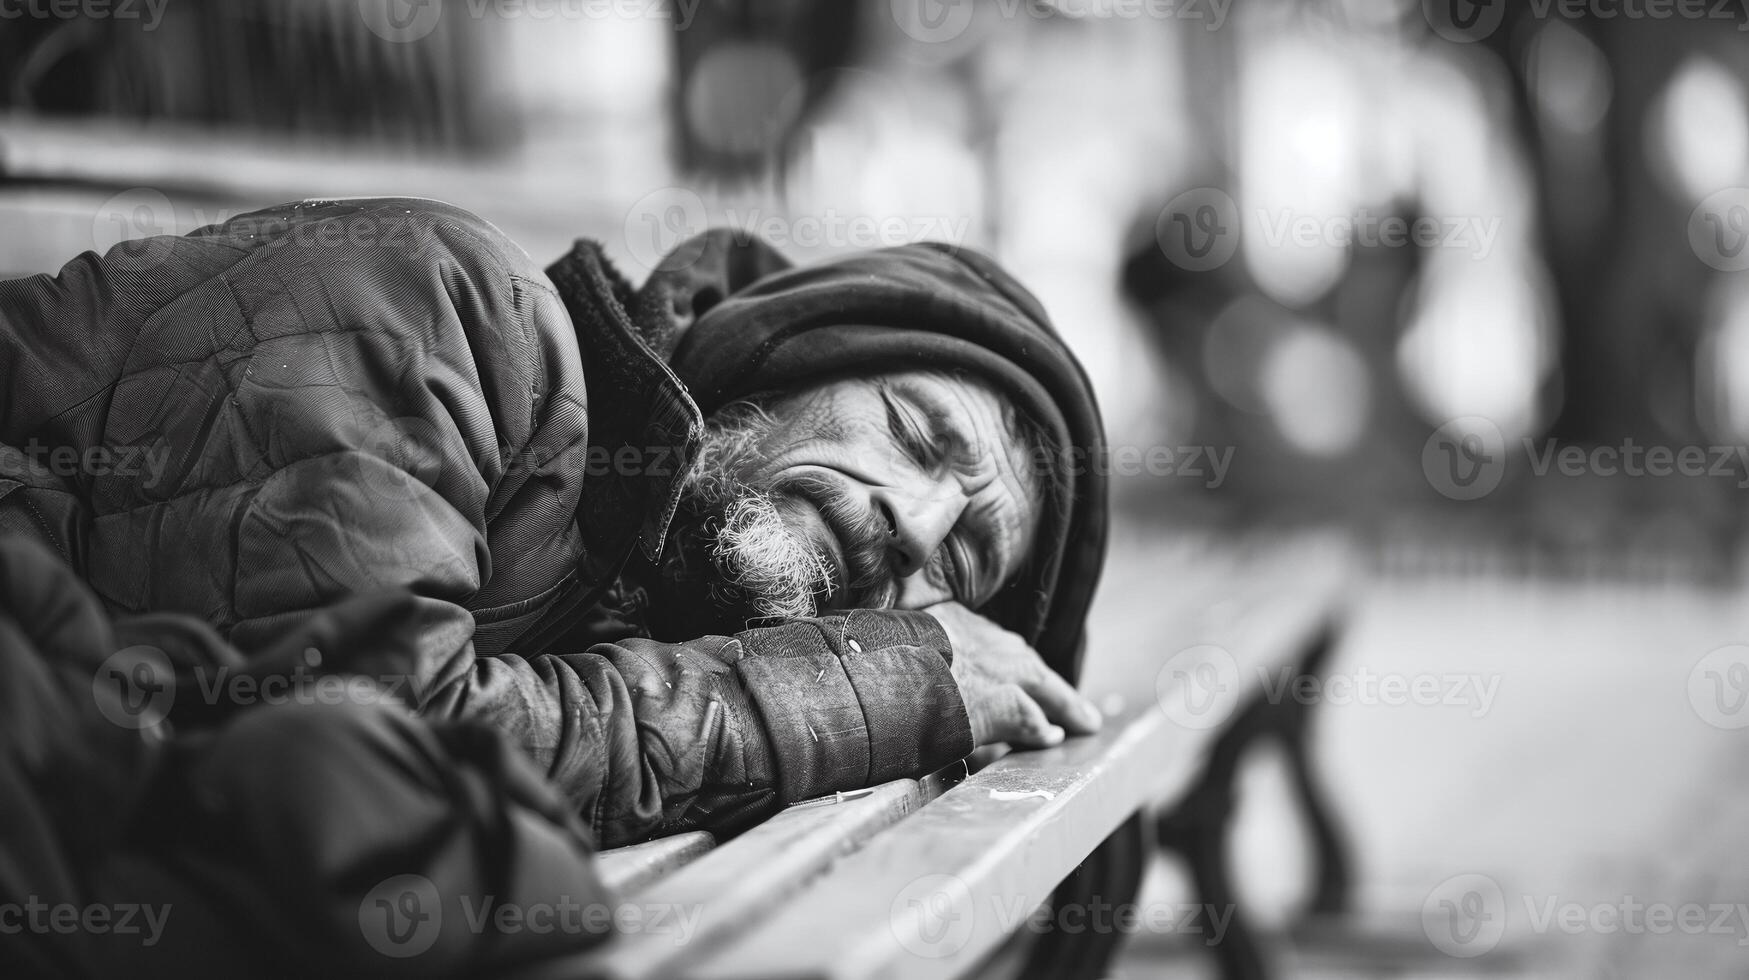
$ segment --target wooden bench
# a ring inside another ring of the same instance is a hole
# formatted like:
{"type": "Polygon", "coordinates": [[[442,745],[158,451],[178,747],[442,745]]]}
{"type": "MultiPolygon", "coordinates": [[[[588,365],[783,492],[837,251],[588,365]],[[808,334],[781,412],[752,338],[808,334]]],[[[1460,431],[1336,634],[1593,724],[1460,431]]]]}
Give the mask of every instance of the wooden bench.
{"type": "MultiPolygon", "coordinates": [[[[1008,754],[965,776],[966,767],[791,807],[719,848],[706,833],[688,834],[604,853],[602,871],[626,904],[686,911],[692,928],[620,935],[587,957],[539,971],[539,976],[756,980],[775,978],[959,977],[980,970],[1001,947],[1015,950],[1029,914],[1059,890],[1121,828],[1141,828],[1143,811],[1158,811],[1162,833],[1189,855],[1199,888],[1232,902],[1222,857],[1236,754],[1257,734],[1284,734],[1282,706],[1265,701],[1263,679],[1276,671],[1314,669],[1331,636],[1343,568],[1325,557],[1260,572],[1173,584],[1174,595],[1147,595],[1146,583],[1127,583],[1149,610],[1129,637],[1094,636],[1095,644],[1133,643],[1135,655],[1091,660],[1083,687],[1109,710],[1105,730],[1051,750],[1008,754]]],[[[1046,932],[1016,959],[1031,962],[1036,976],[1100,975],[1120,936],[1061,936],[1046,932]]],[[[1133,899],[1147,855],[1143,845],[1117,849],[1080,888],[1109,902],[1133,899]]],[[[1227,976],[1259,976],[1262,964],[1253,950],[1223,952],[1227,976]]]]}

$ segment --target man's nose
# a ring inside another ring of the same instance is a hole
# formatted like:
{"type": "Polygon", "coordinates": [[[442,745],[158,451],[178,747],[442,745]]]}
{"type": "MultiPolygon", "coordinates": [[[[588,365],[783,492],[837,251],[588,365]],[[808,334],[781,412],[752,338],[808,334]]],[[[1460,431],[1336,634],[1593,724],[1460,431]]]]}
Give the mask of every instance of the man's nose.
{"type": "Polygon", "coordinates": [[[897,577],[904,578],[924,568],[960,518],[967,504],[967,499],[957,488],[931,487],[928,491],[914,492],[896,488],[880,488],[873,492],[874,504],[886,523],[892,559],[897,577]]]}

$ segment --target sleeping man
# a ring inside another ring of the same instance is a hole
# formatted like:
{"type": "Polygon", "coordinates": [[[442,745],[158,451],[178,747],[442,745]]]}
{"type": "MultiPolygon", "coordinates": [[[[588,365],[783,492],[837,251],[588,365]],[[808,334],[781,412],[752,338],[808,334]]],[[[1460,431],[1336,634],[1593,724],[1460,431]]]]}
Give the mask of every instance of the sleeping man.
{"type": "MultiPolygon", "coordinates": [[[[238,955],[255,967],[286,923],[362,922],[368,890],[400,873],[435,882],[437,895],[588,893],[587,851],[691,828],[731,834],[790,802],[931,772],[988,743],[1042,748],[1101,724],[1074,686],[1085,616],[1105,550],[1104,484],[1084,461],[1100,447],[1099,419],[1086,379],[1032,296],[988,260],[967,250],[916,244],[794,269],[763,244],[717,231],[686,242],[635,290],[585,241],[544,273],[488,223],[431,201],[372,200],[298,204],[73,260],[61,273],[0,284],[0,689],[67,710],[9,713],[0,796],[41,839],[7,841],[0,901],[77,879],[92,893],[178,895],[188,924],[167,920],[155,959],[172,972],[238,955]],[[356,679],[343,699],[297,695],[333,675],[356,679]]],[[[284,965],[293,974],[381,960],[368,928],[286,945],[284,965]]],[[[113,935],[89,948],[52,936],[25,961],[45,973],[93,973],[141,951],[113,935]]],[[[491,945],[462,930],[435,943],[460,968],[532,958],[568,948],[562,935],[491,945]]]]}

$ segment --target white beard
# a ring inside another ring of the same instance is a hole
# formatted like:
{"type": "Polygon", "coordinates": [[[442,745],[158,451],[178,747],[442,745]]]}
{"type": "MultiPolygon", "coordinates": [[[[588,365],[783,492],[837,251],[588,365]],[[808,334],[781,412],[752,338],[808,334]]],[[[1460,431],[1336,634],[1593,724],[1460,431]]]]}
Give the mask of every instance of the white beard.
{"type": "Polygon", "coordinates": [[[791,530],[768,495],[747,487],[746,493],[729,502],[712,551],[717,565],[728,581],[748,595],[760,616],[772,618],[805,618],[818,614],[817,595],[832,578],[827,560],[791,530]]]}
{"type": "Polygon", "coordinates": [[[757,459],[760,444],[774,424],[762,410],[750,403],[737,403],[720,410],[708,420],[695,463],[688,474],[683,491],[689,510],[707,515],[705,530],[711,560],[724,583],[714,591],[728,603],[747,606],[756,616],[768,618],[805,618],[818,614],[818,597],[829,590],[832,576],[829,560],[786,523],[771,495],[742,481],[741,477],[757,459]]]}

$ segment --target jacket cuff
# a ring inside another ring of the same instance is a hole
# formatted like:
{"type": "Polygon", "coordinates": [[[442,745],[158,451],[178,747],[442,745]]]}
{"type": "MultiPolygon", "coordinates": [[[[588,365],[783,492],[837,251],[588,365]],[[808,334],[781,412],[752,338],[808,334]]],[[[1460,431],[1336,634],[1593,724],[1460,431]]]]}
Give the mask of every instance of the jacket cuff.
{"type": "Polygon", "coordinates": [[[736,666],[765,726],[777,764],[780,798],[788,804],[829,793],[925,775],[969,754],[974,747],[968,716],[951,673],[948,637],[933,617],[917,611],[860,610],[741,633],[745,656],[736,666]]]}

